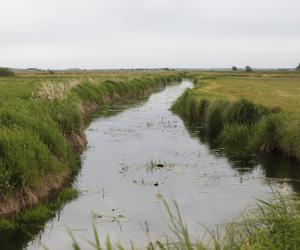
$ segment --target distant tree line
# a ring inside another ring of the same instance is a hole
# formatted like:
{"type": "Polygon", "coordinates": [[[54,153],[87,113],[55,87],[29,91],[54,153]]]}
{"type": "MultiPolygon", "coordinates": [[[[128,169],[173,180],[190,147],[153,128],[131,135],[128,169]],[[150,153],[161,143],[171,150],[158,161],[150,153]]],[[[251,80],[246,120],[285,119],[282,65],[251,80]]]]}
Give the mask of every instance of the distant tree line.
{"type": "MultiPolygon", "coordinates": [[[[254,70],[249,66],[248,65],[245,67],[245,71],[247,72],[251,72],[254,70]]],[[[238,72],[238,69],[235,65],[234,67],[233,65],[232,70],[236,72],[237,70],[238,72]]]]}
{"type": "MultiPolygon", "coordinates": [[[[246,66],[245,69],[246,72],[252,72],[253,70],[250,66],[246,66]]],[[[235,66],[233,66],[232,69],[232,71],[236,72],[236,71],[240,70],[235,66]]],[[[296,71],[300,71],[300,62],[299,64],[295,69],[296,71]]],[[[287,69],[278,69],[282,71],[285,70],[289,70],[287,69]]]]}
{"type": "Polygon", "coordinates": [[[0,67],[0,77],[3,77],[14,76],[15,74],[13,71],[8,68],[6,68],[0,67]]]}

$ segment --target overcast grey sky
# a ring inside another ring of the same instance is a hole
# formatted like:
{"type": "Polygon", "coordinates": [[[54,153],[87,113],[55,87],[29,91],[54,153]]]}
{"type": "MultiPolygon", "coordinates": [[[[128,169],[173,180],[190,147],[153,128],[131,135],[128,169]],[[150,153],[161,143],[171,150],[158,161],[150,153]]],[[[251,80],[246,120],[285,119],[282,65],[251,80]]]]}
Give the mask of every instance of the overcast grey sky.
{"type": "Polygon", "coordinates": [[[168,67],[230,67],[234,65],[243,67],[248,64],[254,67],[295,67],[300,61],[300,0],[118,0],[8,0],[1,1],[0,12],[0,65],[11,67],[69,68],[73,67],[90,68],[168,67]]]}

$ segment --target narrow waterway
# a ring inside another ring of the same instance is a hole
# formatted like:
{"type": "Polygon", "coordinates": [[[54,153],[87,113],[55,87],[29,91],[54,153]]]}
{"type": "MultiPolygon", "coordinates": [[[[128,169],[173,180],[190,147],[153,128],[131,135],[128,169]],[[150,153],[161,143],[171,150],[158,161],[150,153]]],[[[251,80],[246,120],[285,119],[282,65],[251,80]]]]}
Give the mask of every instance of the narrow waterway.
{"type": "Polygon", "coordinates": [[[157,93],[152,94],[148,100],[133,106],[122,105],[109,110],[110,116],[103,116],[93,121],[86,131],[88,142],[88,147],[82,157],[82,170],[77,179],[77,186],[82,192],[79,198],[66,205],[56,218],[48,222],[34,239],[27,244],[27,249],[40,249],[44,246],[50,249],[71,249],[71,239],[67,231],[69,229],[84,249],[91,249],[87,241],[93,239],[93,224],[97,229],[99,234],[102,238],[109,234],[112,241],[120,241],[127,245],[131,239],[138,245],[144,245],[150,239],[145,230],[146,226],[149,230],[151,239],[159,239],[170,232],[165,221],[167,217],[159,197],[162,195],[167,200],[177,200],[183,216],[190,228],[191,233],[197,236],[202,234],[205,230],[200,223],[212,229],[215,225],[229,222],[245,208],[254,204],[256,198],[270,197],[271,191],[270,186],[275,186],[287,192],[297,187],[297,181],[293,181],[285,160],[281,163],[277,160],[241,162],[238,158],[227,157],[219,149],[210,149],[209,146],[199,140],[198,129],[185,126],[184,122],[170,111],[171,104],[183,93],[186,88],[192,87],[192,83],[188,81],[183,82],[169,86],[157,93]],[[273,169],[277,163],[278,168],[273,169]]]}

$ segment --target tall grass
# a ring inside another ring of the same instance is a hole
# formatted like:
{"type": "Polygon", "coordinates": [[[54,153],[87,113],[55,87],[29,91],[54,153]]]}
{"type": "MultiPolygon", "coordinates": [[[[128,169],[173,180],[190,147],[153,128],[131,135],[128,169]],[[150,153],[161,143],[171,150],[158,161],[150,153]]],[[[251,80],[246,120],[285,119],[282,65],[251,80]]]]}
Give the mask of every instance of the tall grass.
{"type": "MultiPolygon", "coordinates": [[[[192,122],[201,126],[211,140],[216,141],[231,150],[237,151],[237,153],[249,154],[259,152],[265,153],[280,152],[288,156],[300,159],[300,113],[290,113],[286,110],[272,107],[265,107],[250,100],[244,98],[229,100],[220,96],[210,95],[200,92],[203,87],[201,80],[194,89],[186,91],[177,101],[173,106],[173,111],[181,115],[192,122]]],[[[208,86],[205,81],[203,86],[208,86]]]]}
{"type": "Polygon", "coordinates": [[[149,95],[152,90],[169,82],[181,79],[181,73],[163,73],[141,74],[134,73],[121,75],[116,74],[79,76],[75,77],[61,76],[18,76],[0,81],[0,216],[21,210],[26,205],[30,206],[43,197],[49,195],[50,191],[63,185],[68,178],[76,173],[80,167],[79,152],[84,145],[83,129],[88,121],[88,117],[98,109],[102,109],[115,102],[149,95]]]}
{"type": "MultiPolygon", "coordinates": [[[[268,202],[258,199],[256,207],[243,213],[234,221],[223,226],[219,226],[214,230],[208,231],[206,236],[201,239],[197,239],[191,235],[181,215],[178,204],[174,202],[171,204],[163,200],[164,206],[168,216],[169,226],[171,234],[163,241],[159,241],[149,242],[146,247],[136,247],[134,243],[129,246],[125,246],[120,243],[113,244],[107,236],[106,243],[102,244],[96,229],[94,227],[94,242],[89,242],[91,249],[101,250],[108,249],[125,249],[172,250],[207,250],[211,249],[220,250],[222,249],[227,250],[273,249],[299,249],[300,245],[300,237],[299,233],[300,227],[300,202],[299,198],[292,196],[284,196],[277,192],[274,192],[274,196],[272,200],[268,202]]],[[[71,234],[73,242],[73,249],[80,250],[81,248],[75,237],[71,234]]]]}
{"type": "Polygon", "coordinates": [[[62,209],[65,204],[76,198],[80,195],[79,191],[71,187],[66,187],[58,193],[57,197],[49,202],[45,202],[33,207],[29,208],[22,212],[15,214],[9,218],[0,218],[0,233],[12,233],[18,230],[23,230],[29,225],[40,227],[41,224],[54,217],[60,209],[62,209]]]}
{"type": "Polygon", "coordinates": [[[300,223],[299,198],[291,196],[285,197],[278,193],[277,193],[272,201],[268,202],[261,200],[258,201],[257,208],[245,214],[239,221],[229,224],[224,231],[224,237],[221,241],[223,246],[229,249],[299,249],[300,245],[300,235],[299,237],[300,223]]]}
{"type": "MultiPolygon", "coordinates": [[[[169,223],[168,226],[173,235],[170,238],[166,236],[165,242],[159,240],[147,243],[147,246],[142,248],[135,245],[133,240],[130,247],[122,245],[122,243],[112,243],[108,235],[104,241],[104,244],[101,244],[101,240],[95,227],[93,228],[94,236],[94,241],[88,241],[91,249],[100,250],[109,250],[116,249],[120,250],[127,249],[141,249],[154,250],[158,249],[162,250],[166,249],[167,250],[175,249],[188,250],[196,249],[199,250],[206,249],[204,244],[201,242],[193,239],[189,232],[187,225],[185,224],[181,215],[180,210],[178,205],[175,201],[170,204],[164,199],[162,199],[165,209],[167,213],[169,223]]],[[[75,237],[69,232],[73,242],[72,246],[74,250],[80,250],[81,248],[75,237]]],[[[150,231],[146,233],[151,233],[150,231]]]]}

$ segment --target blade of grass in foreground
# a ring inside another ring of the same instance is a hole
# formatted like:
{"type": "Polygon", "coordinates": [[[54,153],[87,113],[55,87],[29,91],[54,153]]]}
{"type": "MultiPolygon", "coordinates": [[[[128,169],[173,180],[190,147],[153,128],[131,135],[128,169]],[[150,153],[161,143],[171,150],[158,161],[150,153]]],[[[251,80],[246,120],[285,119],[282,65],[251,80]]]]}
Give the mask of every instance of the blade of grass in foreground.
{"type": "MultiPolygon", "coordinates": [[[[274,198],[269,202],[261,200],[257,200],[257,207],[244,213],[235,221],[222,227],[218,227],[213,231],[208,231],[208,238],[203,238],[202,241],[192,238],[187,226],[183,221],[178,204],[174,200],[171,207],[163,197],[162,200],[168,216],[169,223],[168,225],[174,237],[167,238],[163,241],[149,242],[147,247],[141,249],[154,250],[198,250],[213,249],[220,250],[239,249],[243,250],[254,249],[300,249],[300,198],[292,196],[283,196],[278,192],[274,192],[274,198]]],[[[112,244],[109,237],[106,238],[105,248],[101,248],[99,237],[95,226],[94,231],[95,243],[91,243],[95,250],[104,249],[110,250],[117,249],[122,250],[127,248],[120,243],[116,244],[112,244]]],[[[71,235],[73,242],[73,249],[78,250],[80,248],[75,238],[71,235]]],[[[130,249],[139,249],[132,243],[130,249]]]]}

